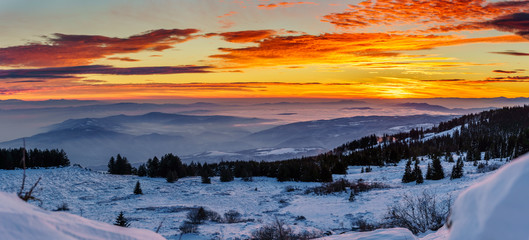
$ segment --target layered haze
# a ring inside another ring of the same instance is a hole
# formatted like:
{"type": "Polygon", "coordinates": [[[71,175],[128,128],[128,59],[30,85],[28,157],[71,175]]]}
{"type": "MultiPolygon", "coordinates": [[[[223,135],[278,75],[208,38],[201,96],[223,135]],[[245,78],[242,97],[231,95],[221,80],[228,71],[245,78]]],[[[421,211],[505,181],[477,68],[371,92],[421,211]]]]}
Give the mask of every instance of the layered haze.
{"type": "Polygon", "coordinates": [[[216,162],[224,160],[244,160],[271,161],[312,155],[327,151],[343,143],[371,134],[395,133],[416,128],[426,128],[460,115],[508,105],[519,105],[529,102],[526,98],[448,99],[403,99],[399,100],[347,99],[223,99],[195,100],[136,102],[123,102],[68,100],[28,101],[12,100],[0,101],[0,122],[4,127],[0,147],[20,148],[24,137],[29,148],[58,148],[66,151],[72,162],[103,170],[109,158],[119,153],[125,156],[133,163],[145,162],[149,158],[170,153],[178,154],[185,162],[216,162]]]}

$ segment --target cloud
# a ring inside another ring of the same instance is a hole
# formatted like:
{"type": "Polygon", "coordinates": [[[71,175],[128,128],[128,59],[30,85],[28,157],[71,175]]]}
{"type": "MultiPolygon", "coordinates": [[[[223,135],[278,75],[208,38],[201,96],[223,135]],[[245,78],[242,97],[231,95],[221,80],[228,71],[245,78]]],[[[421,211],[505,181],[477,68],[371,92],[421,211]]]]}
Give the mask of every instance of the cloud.
{"type": "Polygon", "coordinates": [[[518,35],[522,36],[527,39],[529,39],[529,13],[515,13],[505,16],[503,16],[487,22],[485,24],[493,27],[500,31],[505,31],[512,32],[518,35]]]}
{"type": "Polygon", "coordinates": [[[107,57],[114,54],[127,53],[133,53],[143,51],[162,51],[166,49],[172,48],[174,44],[184,42],[193,38],[193,34],[199,31],[195,29],[159,29],[126,38],[109,37],[97,35],[72,35],[56,33],[50,37],[46,37],[46,43],[32,43],[24,45],[0,48],[0,65],[16,67],[30,66],[39,67],[62,66],[76,66],[89,64],[95,60],[107,57]]]}
{"type": "Polygon", "coordinates": [[[447,79],[425,80],[421,80],[419,81],[426,82],[449,82],[465,84],[479,84],[500,83],[522,83],[529,82],[529,76],[509,76],[507,77],[489,77],[484,80],[480,80],[458,79],[447,79]]]}
{"type": "Polygon", "coordinates": [[[493,70],[494,73],[503,73],[508,74],[517,73],[521,70],[506,71],[508,70],[493,70]]]}
{"type": "Polygon", "coordinates": [[[515,82],[522,81],[524,82],[529,81],[529,76],[510,76],[506,77],[490,77],[485,80],[491,81],[489,80],[500,81],[513,81],[515,82]]]}
{"type": "Polygon", "coordinates": [[[127,57],[121,57],[123,58],[116,57],[107,58],[110,60],[116,60],[128,62],[134,62],[139,61],[141,60],[135,59],[134,59],[127,57]]]}
{"type": "MultiPolygon", "coordinates": [[[[367,63],[394,62],[410,61],[406,64],[412,65],[417,61],[434,61],[443,59],[424,56],[407,55],[400,52],[410,50],[424,50],[438,47],[483,42],[526,42],[527,40],[515,35],[478,38],[466,38],[450,35],[414,35],[375,33],[328,33],[320,35],[274,36],[259,41],[257,46],[253,46],[238,48],[218,48],[223,53],[210,56],[211,58],[223,60],[217,64],[222,67],[255,67],[278,66],[292,66],[322,64],[347,64],[351,66],[363,65],[367,63]]],[[[438,63],[436,67],[443,67],[438,63]]]]}
{"type": "Polygon", "coordinates": [[[404,0],[398,1],[376,0],[367,0],[357,4],[350,4],[348,9],[343,12],[329,14],[324,16],[322,22],[328,22],[340,28],[359,28],[373,26],[383,26],[408,25],[417,28],[429,29],[431,31],[450,31],[473,30],[487,29],[488,27],[479,23],[483,21],[495,18],[499,16],[515,13],[525,9],[529,6],[529,1],[505,1],[493,3],[488,3],[484,0],[455,0],[451,1],[439,0],[404,0]]]}
{"type": "Polygon", "coordinates": [[[226,41],[234,43],[242,43],[257,42],[270,37],[276,34],[276,31],[272,30],[248,30],[244,31],[227,32],[219,33],[214,33],[206,34],[207,37],[214,36],[220,36],[226,41]]]}
{"type": "Polygon", "coordinates": [[[265,9],[269,9],[267,10],[274,9],[280,7],[291,7],[297,5],[302,5],[306,4],[315,5],[319,5],[313,2],[304,2],[300,1],[298,2],[283,2],[267,4],[262,4],[258,5],[258,8],[265,9]]]}
{"type": "Polygon", "coordinates": [[[514,56],[529,56],[529,53],[515,51],[511,50],[507,50],[509,51],[495,52],[489,52],[491,53],[498,54],[502,54],[514,56]]]}
{"type": "Polygon", "coordinates": [[[197,73],[207,73],[210,67],[206,66],[184,66],[162,67],[140,67],[120,68],[104,65],[88,65],[86,66],[82,66],[47,68],[25,69],[18,69],[0,70],[0,79],[15,79],[19,78],[30,79],[48,79],[71,78],[76,78],[77,75],[86,74],[127,75],[142,75],[165,74],[197,73]]]}

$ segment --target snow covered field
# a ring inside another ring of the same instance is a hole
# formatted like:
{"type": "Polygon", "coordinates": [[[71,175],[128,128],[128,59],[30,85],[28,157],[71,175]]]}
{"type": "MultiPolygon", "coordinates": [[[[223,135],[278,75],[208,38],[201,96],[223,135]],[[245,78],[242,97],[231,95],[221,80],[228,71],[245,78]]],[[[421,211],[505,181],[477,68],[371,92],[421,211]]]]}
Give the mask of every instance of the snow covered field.
{"type": "MultiPolygon", "coordinates": [[[[221,215],[230,210],[234,210],[242,214],[242,218],[249,221],[237,223],[225,223],[207,222],[199,226],[197,234],[185,234],[182,239],[244,239],[249,237],[253,231],[277,218],[283,220],[296,231],[318,231],[335,235],[350,231],[352,221],[359,218],[378,223],[383,219],[388,207],[400,201],[404,194],[418,194],[425,190],[429,190],[442,198],[449,197],[455,199],[460,191],[477,182],[490,173],[475,173],[477,168],[466,162],[464,178],[455,180],[445,179],[437,181],[426,180],[424,184],[418,185],[414,183],[402,184],[401,179],[404,172],[405,160],[396,167],[374,167],[371,173],[361,173],[361,167],[350,167],[347,175],[333,175],[334,179],[344,178],[350,180],[363,179],[368,182],[375,181],[391,185],[386,189],[377,189],[358,194],[354,202],[348,202],[349,193],[345,192],[323,196],[305,193],[305,189],[322,185],[318,183],[278,182],[274,179],[257,177],[251,182],[245,182],[239,179],[232,182],[221,183],[218,177],[212,179],[212,184],[202,184],[199,177],[185,178],[173,183],[167,183],[165,179],[130,176],[117,176],[91,171],[76,167],[49,169],[34,169],[27,172],[29,184],[35,182],[38,177],[43,177],[34,195],[42,201],[42,208],[52,210],[63,203],[67,203],[71,213],[102,222],[112,223],[121,210],[131,222],[131,227],[155,230],[162,224],[159,233],[169,239],[179,239],[180,235],[179,227],[184,221],[189,210],[202,206],[221,215]],[[139,179],[144,195],[133,195],[133,187],[139,179]]],[[[16,192],[20,185],[22,170],[7,171],[3,169],[0,173],[0,192],[16,192]]],[[[449,175],[454,163],[443,162],[445,176],[449,175]]],[[[422,172],[426,173],[427,160],[421,162],[422,172]]],[[[434,235],[423,235],[424,239],[433,239],[434,235]]],[[[37,206],[40,202],[31,202],[37,206]]],[[[335,239],[330,236],[324,239],[335,239]]]]}

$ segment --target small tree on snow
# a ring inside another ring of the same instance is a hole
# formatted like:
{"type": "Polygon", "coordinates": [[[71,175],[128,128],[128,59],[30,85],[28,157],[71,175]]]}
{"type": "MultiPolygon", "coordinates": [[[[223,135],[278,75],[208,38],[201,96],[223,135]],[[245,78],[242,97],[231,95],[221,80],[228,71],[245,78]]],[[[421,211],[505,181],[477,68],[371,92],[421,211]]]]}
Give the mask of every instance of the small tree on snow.
{"type": "Polygon", "coordinates": [[[115,223],[114,224],[114,225],[124,227],[129,227],[130,225],[130,224],[127,218],[124,217],[123,212],[122,210],[116,219],[115,223]]]}
{"type": "Polygon", "coordinates": [[[463,169],[464,165],[463,161],[460,159],[459,158],[456,164],[452,169],[451,178],[450,176],[451,181],[453,179],[461,178],[462,177],[464,173],[463,169]]]}
{"type": "Polygon", "coordinates": [[[404,176],[403,174],[402,181],[404,183],[408,183],[416,180],[416,178],[412,171],[411,166],[411,159],[409,159],[406,164],[405,169],[404,176]]]}
{"type": "Polygon", "coordinates": [[[413,173],[416,179],[416,184],[421,184],[425,181],[424,180],[421,168],[419,166],[419,160],[416,159],[414,168],[413,173]]]}
{"type": "Polygon", "coordinates": [[[134,189],[134,194],[139,195],[143,194],[140,184],[140,183],[138,180],[137,182],[134,189]]]}

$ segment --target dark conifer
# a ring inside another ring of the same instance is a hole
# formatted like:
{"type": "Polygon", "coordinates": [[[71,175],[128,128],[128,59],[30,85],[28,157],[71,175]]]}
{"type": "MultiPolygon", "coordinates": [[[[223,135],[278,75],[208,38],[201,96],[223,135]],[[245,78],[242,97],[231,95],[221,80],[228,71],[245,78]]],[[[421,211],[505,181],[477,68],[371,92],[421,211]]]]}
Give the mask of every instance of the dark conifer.
{"type": "Polygon", "coordinates": [[[140,184],[140,183],[138,180],[137,182],[134,189],[134,194],[139,195],[143,194],[140,184]]]}
{"type": "Polygon", "coordinates": [[[229,182],[234,180],[234,176],[232,171],[230,167],[224,167],[220,172],[220,181],[223,182],[229,182]]]}
{"type": "Polygon", "coordinates": [[[450,176],[451,181],[453,179],[461,178],[463,176],[464,172],[463,168],[464,166],[464,164],[462,160],[460,159],[459,158],[457,162],[452,169],[451,178],[450,176]]]}
{"type": "Polygon", "coordinates": [[[414,168],[413,173],[416,179],[416,184],[421,184],[425,181],[424,180],[421,168],[419,166],[419,160],[417,160],[416,159],[414,168]]]}
{"type": "Polygon", "coordinates": [[[203,168],[201,172],[201,182],[204,184],[211,184],[211,180],[208,172],[208,169],[203,168]]]}
{"type": "Polygon", "coordinates": [[[166,180],[167,182],[172,183],[178,180],[178,176],[176,172],[174,171],[169,171],[168,173],[167,171],[166,180]]]}
{"type": "Polygon", "coordinates": [[[409,159],[406,163],[404,175],[403,174],[402,181],[404,183],[408,183],[416,180],[416,178],[412,171],[411,166],[411,159],[409,159]]]}
{"type": "Polygon", "coordinates": [[[142,164],[138,167],[137,171],[137,175],[141,177],[146,176],[147,174],[147,169],[145,165],[146,164],[142,164]]]}
{"type": "Polygon", "coordinates": [[[130,224],[127,218],[124,217],[123,212],[122,210],[116,219],[115,223],[114,224],[114,225],[124,227],[129,227],[130,225],[130,224]]]}

